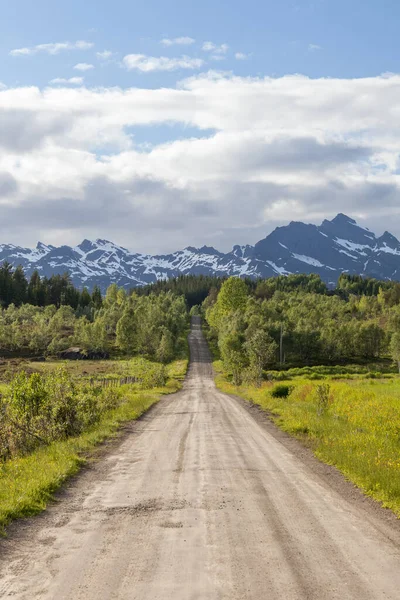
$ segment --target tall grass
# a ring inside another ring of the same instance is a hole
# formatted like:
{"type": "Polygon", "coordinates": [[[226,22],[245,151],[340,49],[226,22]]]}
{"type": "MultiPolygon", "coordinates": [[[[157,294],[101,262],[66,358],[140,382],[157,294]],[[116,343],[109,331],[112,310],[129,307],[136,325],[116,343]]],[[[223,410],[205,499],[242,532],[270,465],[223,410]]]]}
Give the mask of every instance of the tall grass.
{"type": "Polygon", "coordinates": [[[103,412],[99,420],[78,436],[56,441],[48,445],[37,448],[30,454],[14,458],[0,464],[0,531],[4,531],[5,526],[13,519],[32,515],[44,509],[54,493],[66,479],[78,472],[79,468],[86,462],[97,445],[108,438],[116,435],[122,423],[136,419],[158,401],[162,395],[172,393],[179,390],[187,368],[187,360],[173,362],[167,369],[169,378],[165,385],[148,390],[138,389],[138,386],[130,385],[121,386],[118,390],[120,401],[117,406],[103,412]]]}
{"type": "Polygon", "coordinates": [[[276,384],[272,382],[264,383],[261,388],[248,386],[234,387],[220,371],[216,384],[225,392],[237,394],[271,412],[276,423],[285,431],[300,438],[308,444],[322,461],[335,466],[367,494],[391,509],[400,517],[400,378],[340,381],[330,380],[329,384],[303,379],[291,382],[293,389],[287,397],[277,397],[272,392],[276,384]]]}

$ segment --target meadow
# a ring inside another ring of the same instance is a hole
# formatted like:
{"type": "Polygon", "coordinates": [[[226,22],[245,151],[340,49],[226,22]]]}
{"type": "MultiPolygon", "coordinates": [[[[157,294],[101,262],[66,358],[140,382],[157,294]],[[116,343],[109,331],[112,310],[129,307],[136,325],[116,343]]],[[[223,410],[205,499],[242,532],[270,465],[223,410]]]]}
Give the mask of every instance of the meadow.
{"type": "Polygon", "coordinates": [[[320,460],[336,467],[350,480],[370,496],[392,510],[400,517],[400,376],[393,374],[382,375],[375,372],[338,375],[322,375],[316,380],[303,375],[289,375],[286,382],[264,381],[260,387],[243,383],[240,387],[233,384],[230,376],[224,373],[221,361],[216,361],[214,365],[217,375],[217,385],[222,391],[240,396],[267,411],[278,426],[310,447],[320,460]]]}
{"type": "Polygon", "coordinates": [[[0,465],[0,532],[5,532],[4,528],[12,519],[32,515],[44,509],[62,483],[77,472],[84,463],[92,457],[96,447],[106,439],[117,435],[123,423],[137,419],[164,395],[178,391],[186,374],[188,361],[184,358],[164,365],[136,357],[128,360],[92,361],[48,361],[41,363],[22,361],[8,365],[0,375],[1,396],[0,405],[0,447],[2,458],[0,465]],[[135,377],[136,383],[119,385],[121,377],[135,377]],[[100,385],[105,378],[114,379],[118,385],[114,387],[100,385]]]}

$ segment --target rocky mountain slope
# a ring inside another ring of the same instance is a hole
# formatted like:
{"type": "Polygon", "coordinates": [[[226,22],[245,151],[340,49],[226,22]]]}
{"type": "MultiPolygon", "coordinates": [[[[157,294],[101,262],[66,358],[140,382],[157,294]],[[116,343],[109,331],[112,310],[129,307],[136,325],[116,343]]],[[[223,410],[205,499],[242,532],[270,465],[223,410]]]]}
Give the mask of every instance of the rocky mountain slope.
{"type": "Polygon", "coordinates": [[[346,215],[338,214],[332,221],[324,220],[320,226],[293,221],[287,226],[277,228],[264,239],[252,246],[235,246],[230,253],[222,253],[211,247],[204,246],[200,248],[189,247],[171,254],[154,256],[134,253],[109,241],[100,239],[93,241],[85,240],[76,247],[62,246],[56,247],[39,242],[34,250],[6,244],[0,245],[0,262],[6,260],[15,266],[21,264],[29,276],[36,268],[41,276],[49,276],[55,273],[69,272],[75,286],[92,288],[96,283],[103,291],[111,282],[126,287],[133,287],[184,274],[203,274],[221,276],[233,275],[265,278],[281,274],[300,273],[318,273],[326,283],[335,283],[342,272],[365,275],[383,279],[400,280],[400,242],[388,232],[379,237],[346,215]]]}

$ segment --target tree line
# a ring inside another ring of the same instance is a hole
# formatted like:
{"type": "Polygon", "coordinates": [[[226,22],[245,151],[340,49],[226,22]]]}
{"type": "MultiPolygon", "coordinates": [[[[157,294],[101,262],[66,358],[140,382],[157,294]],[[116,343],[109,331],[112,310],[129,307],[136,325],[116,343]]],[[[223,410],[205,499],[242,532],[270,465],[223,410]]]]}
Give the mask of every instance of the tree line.
{"type": "Polygon", "coordinates": [[[43,307],[53,305],[58,308],[62,305],[67,305],[86,314],[91,308],[97,309],[101,307],[102,301],[102,295],[100,290],[96,285],[90,294],[85,286],[81,291],[73,285],[67,272],[63,275],[55,274],[48,278],[40,276],[39,272],[35,269],[28,281],[22,266],[18,266],[14,269],[11,264],[5,261],[0,268],[0,305],[5,308],[12,304],[18,307],[26,303],[35,306],[43,307]]]}
{"type": "Polygon", "coordinates": [[[177,295],[182,295],[184,296],[189,309],[196,305],[201,305],[209,294],[211,289],[219,290],[226,278],[203,275],[181,275],[177,277],[166,280],[160,280],[155,283],[146,285],[134,290],[139,295],[157,294],[170,291],[177,295]]]}
{"type": "MultiPolygon", "coordinates": [[[[11,304],[18,306],[26,303],[42,307],[52,305],[59,307],[64,304],[88,313],[88,307],[98,309],[102,303],[102,294],[98,286],[94,286],[91,292],[85,287],[80,290],[73,285],[68,273],[51,275],[51,277],[41,276],[36,269],[28,280],[21,265],[14,269],[11,264],[5,261],[0,267],[0,306],[7,307],[11,304]]],[[[311,292],[322,295],[337,295],[345,299],[352,295],[377,296],[381,291],[394,304],[400,302],[400,283],[393,281],[382,281],[366,277],[344,273],[339,278],[335,289],[330,289],[317,274],[294,274],[287,276],[278,276],[263,280],[259,279],[242,278],[248,289],[255,297],[265,299],[271,298],[276,291],[287,292],[298,291],[311,292]]],[[[176,295],[183,295],[189,309],[196,305],[200,305],[211,293],[215,298],[226,278],[200,274],[201,275],[183,275],[132,289],[127,293],[141,296],[156,295],[170,291],[176,295]]]]}
{"type": "Polygon", "coordinates": [[[19,306],[12,304],[0,310],[0,352],[26,353],[55,355],[72,346],[77,346],[86,350],[133,356],[137,355],[164,363],[168,362],[184,350],[189,317],[184,297],[175,295],[171,292],[141,296],[130,294],[113,283],[107,290],[101,304],[96,308],[92,299],[93,309],[87,314],[82,314],[79,305],[76,310],[71,305],[62,304],[58,307],[54,304],[46,306],[37,306],[30,304],[23,304],[19,306]]]}
{"type": "MultiPolygon", "coordinates": [[[[258,298],[265,299],[271,298],[276,291],[287,292],[301,291],[329,296],[338,296],[347,300],[350,295],[377,296],[380,292],[385,294],[386,298],[390,298],[392,304],[400,302],[400,282],[388,280],[384,281],[373,278],[343,273],[339,277],[335,287],[328,287],[318,274],[300,274],[282,275],[265,279],[242,278],[251,294],[258,298]]],[[[147,295],[170,291],[178,295],[184,295],[189,308],[195,305],[200,305],[210,293],[216,297],[222,285],[228,277],[217,277],[205,275],[182,275],[175,278],[163,280],[134,289],[138,295],[147,295]]]]}

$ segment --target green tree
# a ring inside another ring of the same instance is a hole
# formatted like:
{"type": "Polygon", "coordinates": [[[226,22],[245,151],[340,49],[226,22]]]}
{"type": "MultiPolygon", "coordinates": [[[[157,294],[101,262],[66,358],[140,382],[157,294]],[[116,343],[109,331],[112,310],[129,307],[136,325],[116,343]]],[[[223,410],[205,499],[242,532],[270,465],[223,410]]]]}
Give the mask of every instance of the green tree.
{"type": "Polygon", "coordinates": [[[118,302],[118,288],[117,284],[113,283],[107,288],[105,297],[104,302],[104,304],[108,307],[109,307],[118,302]]]}
{"type": "Polygon", "coordinates": [[[235,385],[241,385],[242,379],[243,371],[247,365],[247,358],[243,346],[243,339],[241,335],[236,332],[229,332],[220,341],[219,345],[224,367],[232,373],[232,380],[235,385]]]}
{"type": "Polygon", "coordinates": [[[19,265],[15,270],[12,276],[13,297],[13,301],[16,306],[19,306],[27,301],[27,297],[28,283],[23,270],[22,266],[19,265]]]}
{"type": "Polygon", "coordinates": [[[245,282],[241,279],[237,277],[231,277],[224,282],[219,293],[217,301],[218,308],[224,316],[235,311],[244,311],[248,295],[248,289],[245,282]]]}
{"type": "Polygon", "coordinates": [[[206,317],[210,325],[218,330],[223,325],[223,320],[236,311],[239,312],[244,312],[248,296],[248,289],[246,283],[241,279],[237,277],[231,277],[222,284],[221,289],[218,295],[217,300],[213,306],[207,310],[206,317]]]}
{"type": "Polygon", "coordinates": [[[2,306],[8,307],[13,301],[13,276],[12,265],[6,261],[0,266],[0,302],[2,306]]]}
{"type": "Polygon", "coordinates": [[[249,358],[250,366],[254,374],[256,384],[260,385],[262,378],[262,373],[267,364],[274,360],[278,349],[278,345],[271,337],[268,333],[262,330],[258,330],[244,343],[244,348],[246,351],[249,358]]]}
{"type": "Polygon", "coordinates": [[[116,327],[116,344],[123,352],[132,354],[135,352],[137,345],[137,324],[134,311],[132,308],[127,308],[119,320],[116,327]]]}
{"type": "Polygon", "coordinates": [[[109,347],[109,341],[105,324],[103,319],[99,318],[94,321],[95,322],[87,324],[88,340],[89,349],[104,352],[108,351],[109,347]]]}
{"type": "Polygon", "coordinates": [[[158,361],[165,364],[169,362],[173,359],[174,355],[174,341],[172,333],[166,328],[164,328],[159,346],[157,350],[156,357],[158,361]]]}
{"type": "Polygon", "coordinates": [[[100,289],[96,284],[93,288],[92,294],[91,298],[94,306],[96,309],[100,309],[102,305],[102,295],[100,289]]]}
{"type": "Polygon", "coordinates": [[[399,374],[400,372],[400,332],[394,332],[391,337],[390,344],[390,351],[392,358],[398,364],[399,374]]]}
{"type": "Polygon", "coordinates": [[[81,293],[79,301],[79,305],[84,308],[90,305],[92,301],[92,298],[88,291],[89,290],[85,287],[84,287],[81,293]]]}

